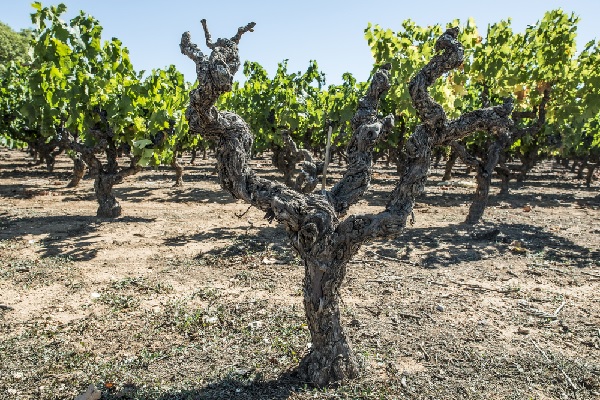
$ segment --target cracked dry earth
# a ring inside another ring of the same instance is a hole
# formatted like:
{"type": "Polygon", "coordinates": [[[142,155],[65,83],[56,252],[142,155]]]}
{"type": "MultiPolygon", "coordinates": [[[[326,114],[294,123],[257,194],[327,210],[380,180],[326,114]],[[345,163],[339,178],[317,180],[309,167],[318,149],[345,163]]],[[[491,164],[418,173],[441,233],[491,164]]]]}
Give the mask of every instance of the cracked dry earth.
{"type": "MultiPolygon", "coordinates": [[[[87,176],[77,189],[67,189],[71,160],[61,156],[52,175],[34,164],[24,152],[0,149],[0,399],[72,399],[92,383],[106,399],[475,399],[600,399],[600,186],[597,180],[589,189],[568,170],[549,162],[539,165],[528,182],[512,185],[512,194],[501,198],[495,185],[483,223],[474,228],[463,225],[475,180],[459,164],[452,182],[440,183],[441,169],[432,169],[426,195],[415,206],[415,223],[394,241],[373,241],[351,263],[342,293],[344,326],[362,366],[361,378],[319,390],[296,380],[289,372],[306,352],[310,341],[303,316],[301,286],[304,268],[291,249],[280,226],[266,222],[260,212],[234,200],[219,188],[211,159],[186,166],[185,187],[172,188],[173,171],[163,169],[143,171],[115,189],[123,207],[123,216],[113,221],[97,219],[92,180],[87,176]]],[[[382,208],[395,180],[394,168],[377,164],[371,189],[352,212],[371,212],[382,208]]],[[[279,179],[266,156],[252,162],[263,175],[279,179]]],[[[332,182],[343,168],[334,164],[332,182]]]]}

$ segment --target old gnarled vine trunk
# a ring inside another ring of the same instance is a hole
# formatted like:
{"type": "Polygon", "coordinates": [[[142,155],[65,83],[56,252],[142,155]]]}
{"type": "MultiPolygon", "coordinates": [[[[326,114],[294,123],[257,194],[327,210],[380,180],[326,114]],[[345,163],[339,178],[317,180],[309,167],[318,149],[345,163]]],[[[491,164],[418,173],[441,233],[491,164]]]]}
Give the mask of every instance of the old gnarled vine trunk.
{"type": "MultiPolygon", "coordinates": [[[[75,160],[79,159],[82,168],[80,172],[82,177],[86,164],[89,169],[90,176],[94,177],[94,190],[98,204],[97,216],[103,218],[116,218],[121,216],[122,210],[121,206],[113,193],[113,187],[123,182],[125,177],[132,175],[140,171],[142,167],[137,164],[139,158],[129,155],[130,162],[128,167],[119,167],[118,160],[118,151],[113,139],[113,132],[108,124],[105,112],[99,112],[104,125],[92,130],[92,135],[98,139],[96,144],[92,146],[87,146],[81,143],[67,131],[62,132],[62,140],[65,146],[77,153],[75,160]],[[107,161],[103,164],[98,155],[104,152],[107,161]]],[[[77,179],[77,170],[75,174],[72,182],[77,179]]]]}
{"type": "Polygon", "coordinates": [[[468,214],[465,220],[466,224],[474,225],[480,222],[488,203],[491,182],[493,173],[498,163],[500,154],[509,141],[509,135],[507,129],[503,129],[496,133],[496,138],[491,144],[484,146],[488,149],[481,157],[481,161],[475,156],[469,153],[464,146],[456,141],[452,142],[452,152],[462,159],[466,165],[475,169],[476,173],[476,189],[473,201],[470,206],[468,214]]]}
{"type": "Polygon", "coordinates": [[[117,152],[113,145],[109,144],[105,152],[107,160],[106,164],[102,165],[97,159],[90,162],[95,166],[94,171],[95,178],[94,185],[94,189],[99,207],[97,211],[97,216],[104,218],[116,218],[120,216],[122,212],[121,206],[113,193],[113,187],[118,184],[122,183],[124,177],[118,172],[117,156],[117,152]]]}
{"type": "Polygon", "coordinates": [[[439,39],[436,45],[437,54],[410,82],[410,93],[422,123],[407,141],[406,164],[385,210],[373,215],[346,215],[350,207],[363,196],[370,182],[373,162],[373,147],[379,138],[386,135],[393,127],[393,117],[378,118],[377,113],[380,98],[389,88],[389,65],[383,66],[375,74],[352,120],[352,135],[347,150],[348,166],[344,174],[331,190],[318,193],[304,194],[256,175],[249,165],[253,137],[247,124],[238,114],[216,110],[215,103],[220,95],[231,90],[234,75],[240,66],[238,46],[241,35],[253,29],[254,22],[240,28],[234,38],[212,41],[204,19],[202,20],[207,46],[212,52],[208,57],[192,42],[187,32],[182,35],[181,51],[195,62],[199,86],[190,92],[190,103],[186,113],[191,131],[217,141],[217,168],[222,187],[233,195],[266,212],[266,218],[282,223],[293,246],[305,263],[305,275],[303,288],[305,309],[312,346],[297,369],[302,378],[320,386],[335,381],[353,378],[358,375],[358,363],[340,323],[340,288],[344,280],[348,263],[366,241],[380,237],[394,237],[403,228],[412,212],[415,197],[423,192],[430,161],[431,149],[436,145],[447,144],[477,130],[502,127],[510,123],[511,104],[469,112],[455,120],[448,120],[442,108],[428,94],[427,89],[438,77],[463,63],[463,48],[457,40],[458,29],[449,29],[439,39]]]}

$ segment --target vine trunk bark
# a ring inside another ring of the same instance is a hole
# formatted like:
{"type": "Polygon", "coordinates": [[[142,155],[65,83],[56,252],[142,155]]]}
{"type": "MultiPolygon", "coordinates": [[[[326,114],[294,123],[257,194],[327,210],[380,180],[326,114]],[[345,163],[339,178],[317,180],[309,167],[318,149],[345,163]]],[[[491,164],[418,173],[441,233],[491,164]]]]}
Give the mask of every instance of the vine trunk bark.
{"type": "Polygon", "coordinates": [[[452,150],[445,164],[444,174],[442,178],[442,181],[449,181],[452,177],[452,170],[455,164],[458,157],[458,155],[456,151],[452,150]]]}
{"type": "Polygon", "coordinates": [[[73,188],[78,186],[80,182],[83,178],[86,170],[86,166],[84,162],[79,155],[73,156],[73,175],[70,181],[67,185],[68,188],[73,188]]]}
{"type": "Polygon", "coordinates": [[[114,186],[123,182],[124,178],[140,171],[141,167],[137,164],[138,158],[130,156],[130,166],[123,168],[119,168],[117,157],[118,151],[112,140],[112,136],[107,135],[106,132],[97,131],[96,135],[105,135],[94,147],[88,147],[80,143],[68,133],[64,132],[64,141],[68,148],[78,153],[82,160],[89,169],[89,174],[94,177],[94,192],[98,203],[97,216],[101,218],[116,218],[122,215],[122,209],[117,199],[113,193],[114,186]],[[103,150],[106,156],[106,161],[104,164],[96,155],[103,150]]]}
{"type": "Polygon", "coordinates": [[[590,188],[594,175],[595,169],[598,167],[599,163],[588,163],[588,169],[586,177],[586,187],[590,188]]]}
{"type": "Polygon", "coordinates": [[[171,166],[174,168],[175,172],[175,180],[174,187],[183,187],[183,179],[184,169],[182,164],[178,162],[178,157],[177,159],[178,153],[174,152],[172,161],[171,162],[171,166]]]}
{"type": "Polygon", "coordinates": [[[113,187],[115,184],[115,174],[99,173],[96,177],[94,183],[94,187],[96,198],[98,203],[97,216],[103,218],[116,218],[122,215],[122,209],[119,203],[113,193],[113,187]]]}
{"type": "Polygon", "coordinates": [[[313,260],[307,259],[305,263],[304,304],[308,327],[311,334],[311,347],[310,351],[300,364],[299,371],[318,386],[322,386],[331,381],[337,381],[357,377],[359,370],[357,360],[351,349],[350,343],[342,327],[340,319],[340,297],[339,290],[344,279],[347,265],[345,262],[331,262],[327,265],[322,264],[322,260],[313,260]]]}
{"type": "Polygon", "coordinates": [[[473,201],[470,207],[465,223],[472,225],[476,224],[480,222],[488,203],[491,183],[493,173],[498,163],[500,153],[504,148],[509,139],[506,133],[500,133],[496,141],[491,144],[485,158],[473,166],[476,168],[476,181],[477,185],[473,201]]]}

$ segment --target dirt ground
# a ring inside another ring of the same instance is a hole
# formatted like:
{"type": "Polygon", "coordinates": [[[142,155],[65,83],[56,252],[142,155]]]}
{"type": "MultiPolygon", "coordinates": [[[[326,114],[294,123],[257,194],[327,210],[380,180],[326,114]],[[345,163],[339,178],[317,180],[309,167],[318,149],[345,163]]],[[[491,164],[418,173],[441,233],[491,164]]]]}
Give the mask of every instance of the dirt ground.
{"type": "MultiPolygon", "coordinates": [[[[512,195],[500,197],[495,186],[482,224],[473,229],[463,225],[473,189],[473,181],[459,165],[452,184],[441,184],[441,170],[433,169],[426,194],[415,207],[415,223],[394,241],[376,241],[364,247],[352,262],[343,291],[343,321],[362,368],[361,378],[321,390],[294,379],[289,372],[308,349],[309,336],[304,320],[301,293],[303,265],[290,248],[282,227],[265,221],[261,212],[233,199],[218,186],[211,159],[186,167],[185,187],[174,188],[170,169],[148,170],[130,178],[115,190],[123,208],[123,216],[115,220],[98,220],[92,182],[88,176],[77,189],[65,189],[70,173],[70,160],[62,155],[53,174],[34,164],[25,152],[0,149],[0,399],[72,399],[93,383],[105,399],[587,399],[600,399],[600,186],[597,180],[589,189],[569,171],[548,161],[537,168],[527,183],[512,186],[512,195]]],[[[393,168],[377,165],[372,186],[364,200],[351,210],[356,213],[381,209],[396,179],[393,168]]],[[[265,176],[278,177],[266,157],[253,162],[265,176]]]]}

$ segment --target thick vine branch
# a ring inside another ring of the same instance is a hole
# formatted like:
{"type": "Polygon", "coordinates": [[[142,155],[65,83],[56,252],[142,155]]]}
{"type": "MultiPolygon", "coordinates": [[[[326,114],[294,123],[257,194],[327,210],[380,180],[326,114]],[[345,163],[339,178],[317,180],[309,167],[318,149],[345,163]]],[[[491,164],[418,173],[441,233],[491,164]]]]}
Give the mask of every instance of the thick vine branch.
{"type": "Polygon", "coordinates": [[[507,119],[510,117],[513,106],[513,99],[508,97],[502,105],[480,109],[465,113],[458,118],[447,123],[440,142],[435,145],[442,145],[469,135],[477,131],[484,131],[491,132],[496,130],[505,126],[512,127],[512,121],[507,124],[507,119]]]}
{"type": "Polygon", "coordinates": [[[464,53],[463,47],[457,39],[458,28],[450,28],[437,40],[435,48],[438,52],[413,78],[409,84],[409,91],[418,116],[422,122],[407,141],[407,159],[404,170],[390,198],[385,211],[375,215],[351,216],[341,223],[337,229],[339,246],[355,248],[367,240],[379,237],[395,236],[405,227],[409,217],[413,215],[414,199],[423,192],[428,172],[431,156],[431,151],[434,146],[457,140],[477,130],[485,130],[499,132],[513,125],[509,115],[512,108],[512,100],[507,100],[504,105],[478,110],[464,114],[457,119],[449,122],[443,108],[428,94],[428,89],[439,77],[462,64],[464,53]]]}
{"type": "Polygon", "coordinates": [[[435,55],[411,80],[409,84],[409,90],[413,104],[422,123],[430,129],[441,127],[446,123],[447,117],[441,105],[436,102],[430,95],[427,89],[443,74],[461,65],[464,57],[464,48],[457,39],[459,31],[457,27],[447,30],[438,40],[435,45],[435,50],[441,53],[435,55]]]}
{"type": "Polygon", "coordinates": [[[182,53],[187,56],[196,63],[199,63],[203,61],[205,56],[202,52],[197,45],[191,42],[191,36],[189,32],[185,32],[182,37],[180,44],[180,49],[182,53]]]}
{"type": "Polygon", "coordinates": [[[351,121],[353,134],[347,147],[347,153],[348,167],[343,176],[329,192],[328,196],[336,212],[340,215],[344,215],[351,205],[355,204],[362,196],[367,189],[371,179],[373,158],[372,153],[373,147],[381,137],[385,137],[392,129],[394,125],[394,119],[391,114],[383,119],[376,118],[380,98],[391,86],[389,76],[391,65],[385,64],[373,76],[370,86],[365,95],[359,99],[358,108],[351,121]]]}
{"type": "MultiPolygon", "coordinates": [[[[202,133],[204,137],[217,141],[217,168],[222,187],[233,195],[266,212],[266,216],[269,220],[276,219],[281,222],[291,231],[299,232],[307,207],[307,200],[305,196],[283,185],[257,176],[249,165],[253,136],[247,123],[235,113],[219,111],[213,106],[220,95],[230,90],[232,79],[240,64],[237,43],[228,39],[218,39],[215,44],[211,42],[206,23],[202,23],[212,48],[210,56],[195,59],[198,82],[198,87],[190,93],[190,103],[186,115],[190,123],[190,131],[202,133]]],[[[182,53],[187,55],[188,49],[196,49],[196,45],[186,41],[190,34],[185,33],[182,38],[182,53]]],[[[320,204],[320,208],[329,207],[324,200],[310,199],[309,203],[320,204]]],[[[249,31],[255,25],[251,23],[237,33],[249,31]]]]}
{"type": "Polygon", "coordinates": [[[209,49],[214,50],[215,46],[211,39],[211,35],[208,29],[206,19],[202,19],[201,22],[203,29],[205,37],[206,45],[209,49]]]}
{"type": "Polygon", "coordinates": [[[239,44],[242,35],[247,32],[253,32],[253,29],[256,24],[253,22],[249,22],[246,26],[238,28],[238,31],[235,36],[231,38],[231,41],[237,44],[239,44]]]}
{"type": "Polygon", "coordinates": [[[240,66],[239,52],[237,45],[241,36],[244,32],[251,31],[255,23],[250,23],[245,27],[238,29],[238,33],[231,39],[218,38],[217,42],[213,43],[204,18],[202,22],[207,45],[212,51],[209,57],[204,55],[196,44],[192,43],[190,33],[186,32],[181,36],[180,51],[195,62],[198,82],[198,87],[190,93],[190,104],[186,113],[190,127],[190,131],[208,136],[218,136],[222,125],[218,120],[219,114],[214,105],[221,94],[225,93],[231,90],[233,83],[233,78],[240,66]]]}

